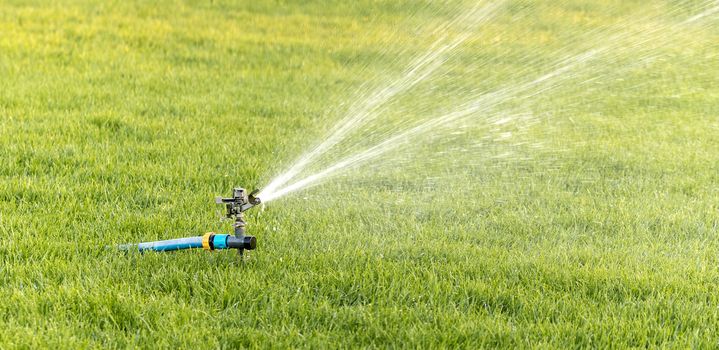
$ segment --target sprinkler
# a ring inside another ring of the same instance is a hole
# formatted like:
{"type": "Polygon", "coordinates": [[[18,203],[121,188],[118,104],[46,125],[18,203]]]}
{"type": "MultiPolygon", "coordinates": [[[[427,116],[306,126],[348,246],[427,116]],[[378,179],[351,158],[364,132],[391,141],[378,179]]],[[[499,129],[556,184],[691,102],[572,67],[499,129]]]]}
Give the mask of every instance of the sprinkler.
{"type": "Polygon", "coordinates": [[[256,238],[253,236],[245,236],[245,228],[246,224],[243,213],[253,207],[261,203],[261,199],[256,196],[260,190],[255,190],[247,195],[245,188],[234,188],[231,198],[216,197],[216,204],[224,204],[226,208],[225,218],[233,219],[234,236],[229,234],[218,234],[213,232],[209,232],[201,236],[181,238],[161,241],[145,242],[137,244],[124,244],[119,246],[119,250],[128,251],[135,248],[142,252],[150,250],[153,251],[172,251],[184,249],[201,248],[207,250],[230,249],[237,249],[241,256],[244,250],[252,250],[256,248],[256,238]]]}

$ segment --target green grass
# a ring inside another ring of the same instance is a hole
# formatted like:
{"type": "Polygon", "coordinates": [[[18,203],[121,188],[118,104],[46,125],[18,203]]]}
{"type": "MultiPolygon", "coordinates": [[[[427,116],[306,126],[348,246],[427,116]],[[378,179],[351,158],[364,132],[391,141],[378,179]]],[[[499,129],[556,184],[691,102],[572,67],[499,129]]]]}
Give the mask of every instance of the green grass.
{"type": "MultiPolygon", "coordinates": [[[[252,2],[90,2],[7,1],[0,6],[0,348],[406,347],[410,348],[481,347],[716,347],[719,342],[719,243],[719,92],[717,47],[683,42],[665,50],[669,58],[646,70],[633,70],[605,87],[582,92],[570,89],[543,99],[538,112],[561,111],[550,135],[567,148],[561,155],[537,153],[538,161],[467,170],[465,181],[444,184],[437,192],[421,187],[408,174],[384,173],[348,189],[322,192],[322,187],[269,204],[266,211],[249,214],[250,231],[259,238],[259,248],[241,265],[233,252],[187,251],[169,254],[122,255],[104,245],[179,237],[229,229],[219,222],[213,198],[236,186],[262,186],[333,124],[327,112],[370,77],[394,71],[405,56],[418,52],[430,42],[414,32],[425,23],[441,23],[453,13],[439,4],[369,1],[252,2]]],[[[644,6],[643,2],[585,0],[562,4],[540,1],[537,12],[516,22],[507,13],[488,25],[486,39],[502,32],[507,45],[485,47],[477,42],[458,59],[513,57],[496,68],[462,76],[457,85],[485,84],[481,74],[506,75],[530,54],[550,60],[556,58],[570,28],[599,28],[644,6]]],[[[702,30],[703,42],[719,42],[716,24],[702,30]]],[[[507,12],[522,12],[516,3],[507,12]]]]}

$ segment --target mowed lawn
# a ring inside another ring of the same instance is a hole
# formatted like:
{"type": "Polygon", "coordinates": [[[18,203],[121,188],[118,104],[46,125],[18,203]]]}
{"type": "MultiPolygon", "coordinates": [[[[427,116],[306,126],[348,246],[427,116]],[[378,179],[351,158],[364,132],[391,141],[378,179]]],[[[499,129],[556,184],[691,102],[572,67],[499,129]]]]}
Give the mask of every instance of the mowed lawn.
{"type": "MultiPolygon", "coordinates": [[[[558,121],[549,136],[564,142],[561,154],[537,153],[533,161],[474,171],[435,189],[414,184],[412,175],[401,171],[326,192],[320,187],[277,200],[248,215],[248,230],[258,237],[259,247],[241,264],[234,251],[122,254],[106,247],[121,243],[174,238],[230,229],[228,222],[219,223],[215,195],[228,195],[232,186],[261,187],[324,134],[338,116],[325,112],[351,96],[368,77],[384,74],[432,42],[414,31],[425,23],[443,23],[457,6],[409,1],[157,1],[10,1],[0,3],[0,348],[226,348],[249,347],[365,348],[590,347],[717,347],[719,339],[719,46],[677,42],[654,67],[636,70],[589,95],[564,92],[545,100],[539,112],[552,114],[558,121]]],[[[531,55],[559,57],[553,40],[580,23],[583,29],[600,28],[605,20],[641,12],[642,1],[577,0],[564,2],[538,1],[537,14],[512,17],[525,7],[515,0],[490,25],[485,35],[521,27],[548,42],[533,42],[533,36],[504,39],[517,61],[503,61],[504,70],[531,55]]],[[[716,21],[700,31],[704,43],[719,43],[716,21]]],[[[473,45],[478,57],[487,57],[480,42],[473,45]]],[[[474,85],[470,74],[457,84],[474,85]]]]}

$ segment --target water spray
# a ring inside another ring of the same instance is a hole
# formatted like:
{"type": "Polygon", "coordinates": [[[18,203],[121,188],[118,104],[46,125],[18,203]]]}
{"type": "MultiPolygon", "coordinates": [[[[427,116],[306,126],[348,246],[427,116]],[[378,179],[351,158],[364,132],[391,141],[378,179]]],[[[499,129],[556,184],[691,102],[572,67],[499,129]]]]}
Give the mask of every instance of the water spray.
{"type": "Polygon", "coordinates": [[[206,250],[233,249],[237,249],[241,256],[245,250],[254,250],[256,247],[256,237],[245,235],[245,231],[246,223],[244,217],[244,212],[261,203],[260,199],[257,195],[260,190],[255,190],[248,194],[244,188],[234,188],[232,196],[228,198],[216,197],[216,204],[224,204],[226,209],[225,217],[234,220],[233,227],[234,231],[234,235],[209,232],[201,236],[180,238],[168,240],[147,242],[136,244],[124,244],[119,246],[119,250],[128,251],[136,249],[141,252],[148,251],[172,251],[185,249],[202,248],[206,250]]]}
{"type": "MultiPolygon", "coordinates": [[[[527,57],[529,68],[541,63],[543,69],[538,73],[531,70],[513,70],[516,79],[487,90],[471,90],[471,99],[463,103],[458,103],[434,116],[412,105],[399,111],[401,115],[420,114],[421,119],[402,118],[394,122],[388,106],[400,96],[426,80],[436,77],[440,68],[471,34],[463,33],[453,40],[443,37],[430,46],[429,52],[412,61],[401,77],[355,103],[328,136],[300,157],[286,170],[274,178],[263,189],[261,196],[265,204],[300,190],[306,190],[372,162],[395,170],[396,164],[380,158],[404,150],[400,157],[411,157],[411,145],[426,142],[434,136],[443,136],[448,139],[459,128],[469,125],[527,125],[526,119],[515,118],[534,106],[536,97],[557,92],[567,86],[584,88],[622,74],[660,57],[656,49],[675,43],[678,37],[699,29],[719,13],[719,0],[699,1],[700,12],[678,21],[687,9],[680,6],[664,12],[659,16],[634,17],[614,25],[619,31],[603,29],[590,31],[584,40],[575,39],[574,44],[581,47],[582,40],[594,44],[593,38],[599,42],[578,52],[561,56],[545,67],[542,61],[527,57]],[[654,21],[663,18],[673,19],[671,24],[655,25],[654,21]],[[637,30],[629,25],[637,25],[637,30]]],[[[476,23],[482,23],[497,7],[487,7],[459,17],[458,22],[471,21],[473,16],[480,18],[476,23]]],[[[506,130],[497,128],[486,133],[497,133],[506,130]]],[[[496,1],[498,7],[503,1],[496,1]]]]}

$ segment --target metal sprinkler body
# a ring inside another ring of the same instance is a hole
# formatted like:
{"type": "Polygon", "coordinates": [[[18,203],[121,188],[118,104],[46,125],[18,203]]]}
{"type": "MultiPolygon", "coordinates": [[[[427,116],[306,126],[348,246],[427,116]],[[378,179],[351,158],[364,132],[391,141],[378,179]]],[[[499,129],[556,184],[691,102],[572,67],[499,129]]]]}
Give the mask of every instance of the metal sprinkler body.
{"type": "Polygon", "coordinates": [[[228,198],[216,197],[216,204],[225,204],[227,212],[225,214],[227,218],[234,219],[233,228],[234,226],[234,239],[228,239],[228,247],[238,249],[239,254],[242,255],[244,250],[252,250],[256,248],[256,238],[253,236],[245,236],[245,229],[246,225],[243,212],[261,203],[261,199],[255,196],[260,192],[256,189],[248,195],[245,189],[241,188],[234,188],[232,197],[228,198]]]}
{"type": "Polygon", "coordinates": [[[225,205],[227,211],[225,215],[228,218],[233,219],[234,236],[229,234],[218,234],[210,231],[202,236],[189,237],[160,241],[146,242],[135,244],[123,244],[118,246],[119,250],[127,251],[136,249],[141,252],[148,251],[171,251],[196,248],[202,248],[206,250],[237,249],[240,255],[243,255],[244,250],[254,250],[256,247],[256,238],[253,236],[245,236],[245,230],[246,224],[243,213],[253,207],[261,203],[260,198],[256,197],[259,190],[255,190],[248,195],[244,188],[234,188],[231,198],[216,197],[216,203],[225,205]]]}

